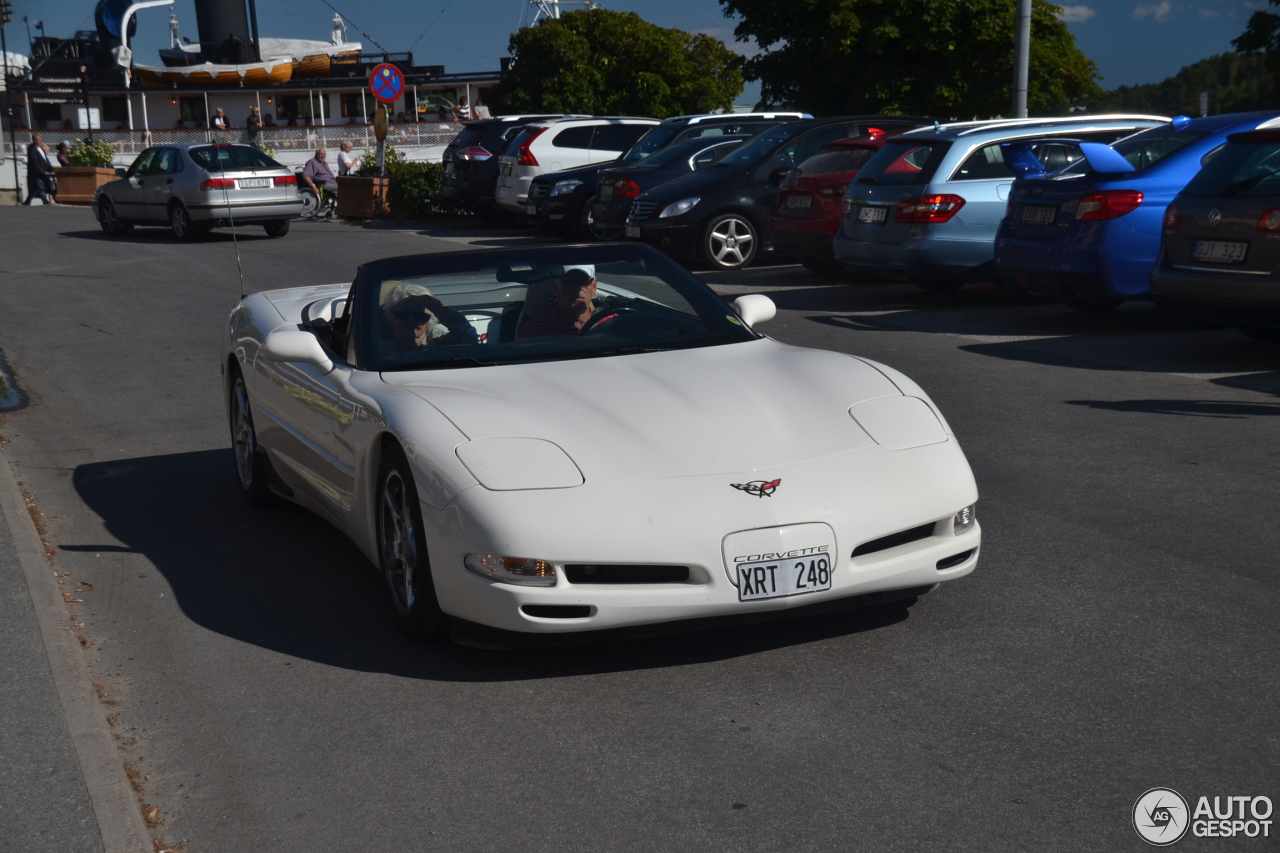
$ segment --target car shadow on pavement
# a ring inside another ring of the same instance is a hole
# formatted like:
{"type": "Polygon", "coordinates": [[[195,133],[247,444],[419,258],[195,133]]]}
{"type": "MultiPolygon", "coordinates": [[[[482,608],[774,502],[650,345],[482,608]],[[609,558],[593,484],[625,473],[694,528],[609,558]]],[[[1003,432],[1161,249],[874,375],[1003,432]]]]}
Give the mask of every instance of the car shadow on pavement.
{"type": "MultiPolygon", "coordinates": [[[[90,229],[59,232],[59,236],[71,238],[117,243],[121,241],[140,243],[161,243],[179,245],[171,230],[162,226],[152,227],[134,228],[124,235],[118,236],[108,235],[99,229],[90,229]]],[[[259,240],[279,239],[268,237],[260,224],[238,226],[235,237],[240,239],[259,240]]],[[[228,229],[218,229],[210,232],[202,237],[195,244],[233,242],[232,232],[228,229]]]]}
{"type": "Polygon", "coordinates": [[[238,495],[229,449],[141,457],[78,466],[72,478],[79,497],[100,517],[116,542],[59,544],[60,550],[78,552],[124,551],[141,555],[163,574],[184,614],[205,629],[286,655],[337,667],[420,679],[470,682],[538,679],[684,665],[732,658],[881,628],[908,618],[907,606],[900,603],[837,614],[788,619],[631,641],[621,640],[551,648],[486,651],[446,643],[416,644],[400,635],[390,620],[385,586],[364,555],[344,535],[312,513],[291,506],[265,511],[250,509],[238,495]]]}
{"type": "Polygon", "coordinates": [[[1094,409],[1127,412],[1235,419],[1259,416],[1280,416],[1280,403],[1257,403],[1195,400],[1154,400],[1098,401],[1072,400],[1063,401],[1069,405],[1084,406],[1094,409]]]}

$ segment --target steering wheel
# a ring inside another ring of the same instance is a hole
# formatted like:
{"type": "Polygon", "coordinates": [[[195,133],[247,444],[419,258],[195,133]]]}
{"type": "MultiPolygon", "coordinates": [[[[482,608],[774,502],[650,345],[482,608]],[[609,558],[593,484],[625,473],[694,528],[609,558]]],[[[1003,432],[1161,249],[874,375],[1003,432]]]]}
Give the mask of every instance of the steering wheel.
{"type": "Polygon", "coordinates": [[[610,308],[606,307],[595,314],[585,323],[579,333],[581,335],[585,335],[592,331],[603,322],[617,318],[622,315],[630,313],[636,313],[636,309],[625,307],[610,308]]]}

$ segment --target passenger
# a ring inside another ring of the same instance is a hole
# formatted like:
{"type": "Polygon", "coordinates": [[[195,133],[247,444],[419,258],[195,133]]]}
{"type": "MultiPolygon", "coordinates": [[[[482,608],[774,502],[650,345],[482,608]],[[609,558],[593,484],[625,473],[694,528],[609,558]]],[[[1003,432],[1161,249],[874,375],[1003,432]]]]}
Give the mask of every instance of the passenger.
{"type": "MultiPolygon", "coordinates": [[[[584,269],[575,267],[567,270],[562,277],[551,280],[554,299],[554,310],[546,315],[526,323],[517,335],[518,339],[541,336],[564,335],[579,335],[587,322],[595,315],[596,309],[592,301],[597,293],[597,280],[592,273],[584,269]]],[[[615,313],[603,313],[597,324],[606,322],[619,315],[615,313]]]]}
{"type": "Polygon", "coordinates": [[[444,306],[425,286],[401,282],[392,289],[385,303],[384,313],[391,330],[394,349],[397,354],[425,347],[480,343],[478,335],[469,321],[459,311],[444,306]]]}

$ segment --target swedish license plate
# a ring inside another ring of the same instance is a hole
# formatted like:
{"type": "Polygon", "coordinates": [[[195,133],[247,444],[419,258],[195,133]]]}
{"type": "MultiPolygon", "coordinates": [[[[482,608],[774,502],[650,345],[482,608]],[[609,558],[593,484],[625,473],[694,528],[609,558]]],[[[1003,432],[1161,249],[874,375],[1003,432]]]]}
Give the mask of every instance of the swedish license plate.
{"type": "Polygon", "coordinates": [[[453,161],[450,161],[445,164],[445,175],[451,175],[455,170],[455,165],[453,161]]]}
{"type": "Polygon", "coordinates": [[[810,209],[812,202],[812,197],[807,195],[791,195],[787,197],[786,206],[789,209],[810,209]]]}
{"type": "Polygon", "coordinates": [[[637,239],[641,237],[641,228],[638,226],[631,226],[629,225],[625,227],[625,236],[628,238],[633,238],[637,239]]]}
{"type": "Polygon", "coordinates": [[[1208,241],[1202,240],[1196,242],[1193,251],[1193,255],[1196,260],[1214,263],[1242,263],[1245,259],[1248,243],[1241,242],[1208,241]]]}
{"type": "Polygon", "coordinates": [[[500,169],[502,176],[510,176],[512,173],[512,165],[509,163],[502,163],[500,169]]]}
{"type": "Polygon", "coordinates": [[[614,186],[611,184],[602,184],[600,188],[599,194],[601,198],[611,198],[614,192],[614,186]]]}
{"type": "Polygon", "coordinates": [[[831,589],[832,571],[830,553],[822,552],[805,556],[765,562],[734,564],[738,586],[739,600],[744,601],[791,596],[831,589]]]}
{"type": "Polygon", "coordinates": [[[241,179],[237,181],[238,187],[242,189],[255,188],[265,188],[271,186],[272,182],[270,178],[255,178],[251,179],[241,179]]]}
{"type": "Polygon", "coordinates": [[[537,215],[537,208],[536,204],[532,203],[527,203],[525,206],[525,211],[526,215],[534,216],[537,215]]]}
{"type": "Polygon", "coordinates": [[[1050,206],[1040,206],[1028,205],[1023,208],[1022,217],[1023,224],[1042,225],[1051,224],[1055,222],[1057,214],[1057,208],[1050,206]]]}
{"type": "Polygon", "coordinates": [[[859,208],[858,219],[859,223],[872,224],[877,224],[884,223],[887,219],[888,208],[881,206],[864,206],[859,208]]]}

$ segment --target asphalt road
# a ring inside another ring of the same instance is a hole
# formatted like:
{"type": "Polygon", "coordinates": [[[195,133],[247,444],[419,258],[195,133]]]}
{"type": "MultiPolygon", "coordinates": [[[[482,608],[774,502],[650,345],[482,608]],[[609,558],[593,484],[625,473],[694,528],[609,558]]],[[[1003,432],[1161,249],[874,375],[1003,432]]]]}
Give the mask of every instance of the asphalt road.
{"type": "MultiPolygon", "coordinates": [[[[93,588],[78,607],[92,669],[117,715],[122,757],[142,773],[143,799],[161,808],[157,836],[188,851],[511,850],[550,851],[1147,850],[1130,825],[1133,802],[1148,788],[1167,785],[1187,796],[1280,795],[1280,524],[1280,352],[1226,330],[1194,330],[1141,303],[1101,317],[1006,303],[988,286],[939,297],[908,286],[813,276],[792,265],[704,276],[726,294],[769,292],[781,310],[765,330],[782,341],[861,354],[903,369],[935,398],[958,435],[978,479],[985,549],[977,571],[911,606],[582,648],[501,653],[407,643],[389,624],[380,580],[353,546],[326,524],[301,510],[251,512],[236,495],[216,359],[218,335],[239,291],[229,234],[187,248],[158,230],[105,240],[87,210],[0,208],[0,343],[32,405],[6,417],[0,432],[46,519],[57,566],[93,588]]],[[[280,241],[253,233],[239,242],[249,289],[350,280],[357,263],[378,257],[529,239],[441,226],[378,230],[308,222],[280,241]]],[[[1270,839],[1183,839],[1178,850],[1276,850],[1276,825],[1270,839]]]]}

